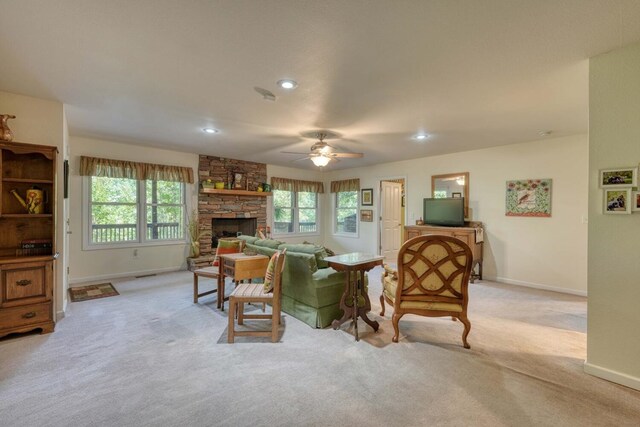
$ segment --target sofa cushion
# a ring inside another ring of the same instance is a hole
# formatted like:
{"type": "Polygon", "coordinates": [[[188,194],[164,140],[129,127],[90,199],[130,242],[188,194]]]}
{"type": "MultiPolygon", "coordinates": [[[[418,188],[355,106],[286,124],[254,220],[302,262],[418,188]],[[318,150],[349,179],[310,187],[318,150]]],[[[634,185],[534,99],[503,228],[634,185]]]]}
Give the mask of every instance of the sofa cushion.
{"type": "Polygon", "coordinates": [[[315,256],[317,265],[320,269],[328,267],[328,263],[323,259],[327,256],[323,247],[322,246],[306,243],[301,244],[284,244],[280,245],[279,249],[281,250],[286,248],[288,252],[294,252],[312,254],[315,256]]]}
{"type": "MultiPolygon", "coordinates": [[[[408,309],[430,310],[445,311],[462,312],[462,304],[439,302],[408,301],[407,301],[402,301],[399,308],[408,309]]],[[[383,276],[382,278],[383,292],[385,296],[395,304],[395,299],[398,281],[390,276],[383,276]]]]}
{"type": "Polygon", "coordinates": [[[256,240],[257,242],[258,238],[253,236],[245,235],[241,235],[237,237],[240,241],[241,240],[245,242],[245,244],[253,244],[256,240]]]}
{"type": "Polygon", "coordinates": [[[257,239],[253,244],[257,246],[263,247],[267,247],[273,249],[278,249],[278,247],[284,243],[280,241],[271,239],[257,239]]]}

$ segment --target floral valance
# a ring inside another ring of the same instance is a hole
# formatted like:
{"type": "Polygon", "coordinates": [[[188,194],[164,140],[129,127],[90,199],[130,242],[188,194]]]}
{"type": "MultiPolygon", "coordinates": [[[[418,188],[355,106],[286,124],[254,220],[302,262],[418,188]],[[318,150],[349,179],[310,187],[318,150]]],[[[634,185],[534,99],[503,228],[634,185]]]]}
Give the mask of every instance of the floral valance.
{"type": "Polygon", "coordinates": [[[192,168],[186,167],[145,163],[81,156],[80,165],[80,175],[85,176],[92,176],[116,178],[126,178],[140,180],[173,181],[188,183],[194,183],[194,174],[192,168]]]}
{"type": "Polygon", "coordinates": [[[359,191],[360,187],[360,181],[358,177],[354,179],[350,179],[337,181],[331,181],[331,191],[332,193],[352,191],[359,191]]]}
{"type": "Polygon", "coordinates": [[[277,190],[299,192],[303,192],[324,193],[324,184],[321,182],[298,180],[278,177],[271,177],[271,183],[272,189],[277,190]]]}

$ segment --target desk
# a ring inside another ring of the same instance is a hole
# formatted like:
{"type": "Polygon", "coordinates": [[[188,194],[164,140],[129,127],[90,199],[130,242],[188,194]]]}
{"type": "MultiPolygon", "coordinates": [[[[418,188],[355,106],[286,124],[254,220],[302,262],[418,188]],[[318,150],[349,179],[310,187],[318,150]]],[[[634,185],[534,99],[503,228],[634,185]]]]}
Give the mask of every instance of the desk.
{"type": "Polygon", "coordinates": [[[384,257],[365,253],[349,253],[325,258],[331,268],[336,270],[345,272],[345,290],[340,301],[340,307],[344,313],[341,319],[337,319],[332,322],[332,328],[337,329],[347,320],[352,319],[354,324],[355,336],[356,341],[359,341],[357,318],[360,317],[377,332],[379,326],[378,322],[372,320],[367,317],[367,312],[371,310],[371,304],[368,295],[364,290],[365,276],[365,272],[370,270],[378,265],[382,265],[384,257]],[[358,296],[362,297],[361,301],[358,296]]]}
{"type": "Polygon", "coordinates": [[[225,277],[231,277],[233,281],[237,283],[243,280],[250,280],[254,278],[264,278],[269,260],[269,257],[262,255],[246,255],[242,253],[233,253],[229,254],[219,255],[220,273],[218,277],[218,307],[224,312],[224,301],[228,299],[224,297],[225,293],[225,277]]]}

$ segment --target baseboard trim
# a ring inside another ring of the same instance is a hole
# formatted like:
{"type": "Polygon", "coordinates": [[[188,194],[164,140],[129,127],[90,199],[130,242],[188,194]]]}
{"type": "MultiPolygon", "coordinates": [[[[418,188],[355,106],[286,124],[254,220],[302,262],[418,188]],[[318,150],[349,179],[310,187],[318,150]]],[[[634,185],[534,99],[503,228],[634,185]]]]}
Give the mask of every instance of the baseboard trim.
{"type": "Polygon", "coordinates": [[[635,377],[599,366],[591,364],[585,361],[583,368],[585,373],[631,388],[636,390],[640,390],[640,378],[635,377]]]}
{"type": "Polygon", "coordinates": [[[84,277],[76,278],[69,278],[69,285],[81,284],[83,283],[123,278],[131,277],[164,273],[178,271],[182,269],[179,267],[168,267],[166,268],[156,269],[135,271],[113,274],[101,275],[84,277]]]}
{"type": "Polygon", "coordinates": [[[550,291],[567,294],[582,296],[587,297],[587,291],[570,289],[557,287],[529,282],[511,279],[497,276],[493,277],[485,276],[485,279],[508,284],[513,285],[532,288],[550,291]]]}

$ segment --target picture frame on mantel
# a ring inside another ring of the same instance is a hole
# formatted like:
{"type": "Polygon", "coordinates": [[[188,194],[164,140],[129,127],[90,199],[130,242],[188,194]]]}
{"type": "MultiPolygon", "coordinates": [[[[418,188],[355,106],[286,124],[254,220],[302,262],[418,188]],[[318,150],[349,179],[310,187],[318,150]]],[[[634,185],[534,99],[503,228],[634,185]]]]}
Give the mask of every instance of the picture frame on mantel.
{"type": "Polygon", "coordinates": [[[233,183],[232,184],[232,189],[244,189],[245,187],[243,183],[244,175],[244,173],[239,171],[234,171],[232,174],[233,183]]]}

